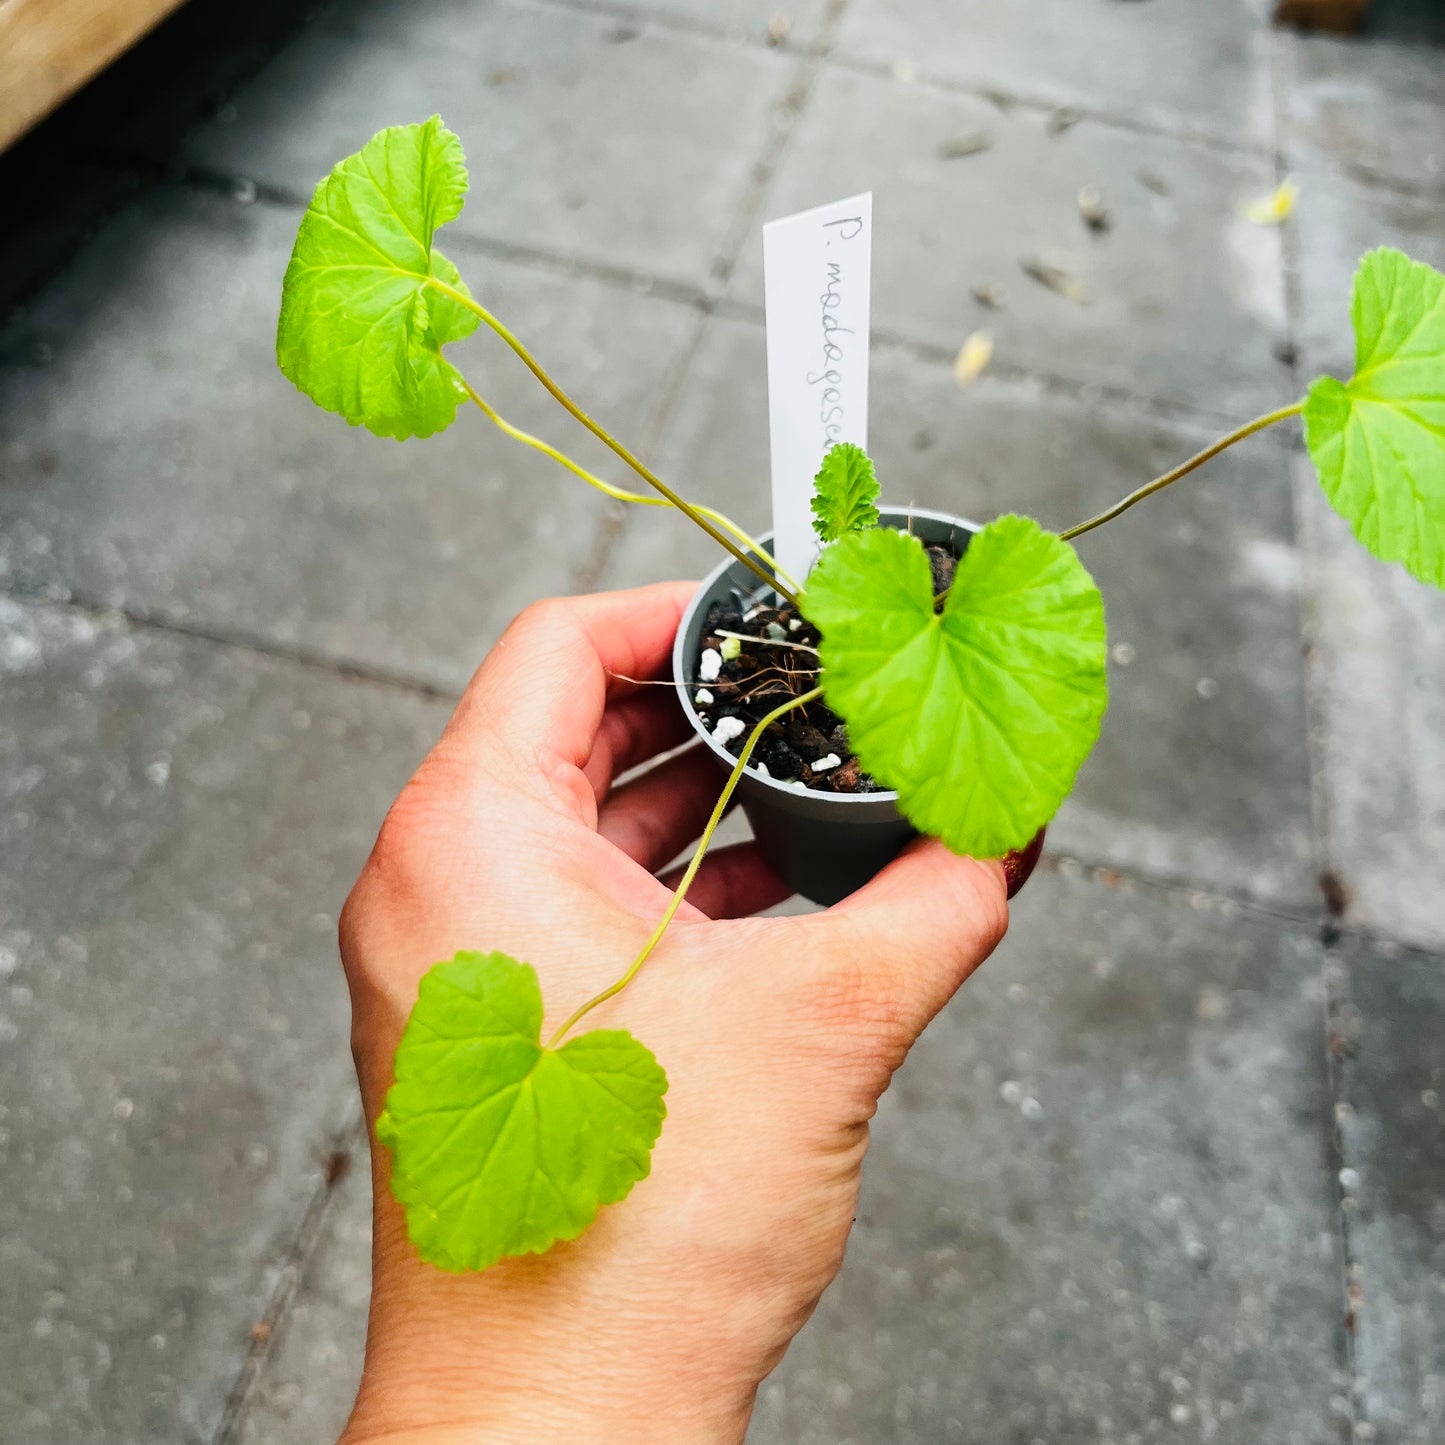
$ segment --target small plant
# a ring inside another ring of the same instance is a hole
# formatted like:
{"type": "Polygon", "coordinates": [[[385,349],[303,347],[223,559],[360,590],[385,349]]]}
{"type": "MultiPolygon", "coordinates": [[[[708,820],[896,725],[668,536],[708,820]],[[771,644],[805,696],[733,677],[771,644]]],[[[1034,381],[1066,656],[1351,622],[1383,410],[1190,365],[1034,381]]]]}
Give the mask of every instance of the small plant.
{"type": "Polygon", "coordinates": [[[437,230],[461,212],[468,183],[460,141],[438,119],[382,131],[317,185],[286,273],[277,344],[280,369],[319,405],[386,438],[426,437],[447,427],[468,400],[505,432],[620,501],[677,507],[820,632],[818,685],[783,702],[750,729],[683,880],[647,943],[613,986],[579,1007],[544,1044],[540,986],[532,966],[499,953],[462,953],[428,972],[404,1031],[377,1137],[394,1153],[393,1188],[421,1257],[449,1270],[474,1270],[572,1238],[644,1176],[665,1115],[666,1076],[648,1048],[623,1030],[572,1031],[595,1006],[623,990],[647,960],[685,897],[723,812],[762,735],[782,716],[821,699],[843,720],[857,757],[914,826],[958,852],[991,858],[1022,847],[1054,816],[1097,737],[1107,700],[1104,602],[1071,542],[1194,470],[1238,440],[1298,414],[1325,494],[1367,550],[1445,588],[1445,276],[1393,249],[1373,250],[1359,262],[1350,306],[1358,356],[1352,379],[1319,378],[1301,401],[1250,421],[1101,514],[1057,534],[1024,516],[1003,515],[976,532],[940,593],[922,543],[909,534],[880,527],[874,466],[858,448],[840,444],[822,460],[813,510],[825,551],[804,584],[781,573],[766,550],[716,510],[682,499],[572,401],[432,244],[437,230]],[[655,490],[652,496],[617,489],[498,415],[442,351],[482,325],[496,332],[564,408],[655,490]]]}

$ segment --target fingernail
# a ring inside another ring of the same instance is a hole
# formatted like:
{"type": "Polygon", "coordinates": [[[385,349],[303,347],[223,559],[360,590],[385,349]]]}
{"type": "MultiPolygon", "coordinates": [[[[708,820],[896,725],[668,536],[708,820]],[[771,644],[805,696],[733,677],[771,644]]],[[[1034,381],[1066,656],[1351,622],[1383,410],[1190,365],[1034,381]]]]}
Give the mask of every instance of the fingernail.
{"type": "Polygon", "coordinates": [[[1031,876],[1040,858],[1045,840],[1046,828],[1041,828],[1025,849],[1008,853],[1002,860],[1007,886],[1007,898],[1014,898],[1031,876]]]}

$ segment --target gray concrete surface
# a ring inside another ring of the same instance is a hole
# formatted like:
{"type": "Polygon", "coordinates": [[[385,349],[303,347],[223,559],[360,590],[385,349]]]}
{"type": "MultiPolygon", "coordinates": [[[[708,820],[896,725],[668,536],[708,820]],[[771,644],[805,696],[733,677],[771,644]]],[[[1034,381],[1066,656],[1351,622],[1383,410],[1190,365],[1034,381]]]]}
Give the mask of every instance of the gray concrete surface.
{"type": "MultiPolygon", "coordinates": [[[[428,444],[379,442],[313,410],[273,369],[275,296],[303,199],[320,173],[380,125],[441,111],[468,147],[475,189],[446,249],[573,391],[687,489],[765,526],[766,429],[757,232],[764,218],[865,185],[876,191],[874,447],[887,496],[986,517],[1014,507],[1066,525],[1326,370],[1348,370],[1347,277],[1360,250],[1389,241],[1445,265],[1445,55],[1418,24],[1342,42],[1272,32],[1258,0],[1012,0],[345,0],[224,45],[214,68],[160,61],[150,92],[106,112],[106,82],[26,145],[26,177],[74,177],[0,242],[9,296],[26,292],[0,333],[0,1430],[2,1445],[297,1445],[330,1439],[346,1415],[364,1341],[369,1204],[333,935],[335,914],[385,809],[492,637],[532,596],[700,571],[713,560],[676,519],[601,501],[470,417],[428,444]],[[1297,213],[1280,232],[1244,222],[1238,208],[1292,170],[1303,183],[1297,213]],[[997,340],[990,374],[965,394],[951,380],[953,352],[979,326],[997,340]],[[1082,307],[1031,282],[1019,262],[1042,253],[1074,269],[1091,295],[1082,307]],[[1074,206],[1080,185],[1099,186],[1115,224],[1092,236],[1074,206]],[[990,150],[945,160],[941,146],[982,129],[990,150]]],[[[1082,546],[1109,602],[1113,699],[1105,731],[998,956],[927,1035],[880,1111],[849,1263],[759,1400],[755,1443],[1435,1445],[1445,1428],[1445,601],[1363,556],[1319,499],[1290,434],[1264,436],[1082,546]]],[[[468,373],[509,416],[607,467],[499,349],[476,337],[459,350],[468,373]]]]}
{"type": "MultiPolygon", "coordinates": [[[[1274,353],[1285,323],[1279,232],[1246,222],[1237,208],[1274,185],[1268,156],[1215,148],[1082,118],[1060,134],[1050,134],[1051,113],[926,83],[840,70],[818,85],[767,191],[765,215],[785,214],[863,189],[874,191],[876,248],[893,261],[875,267],[875,324],[890,336],[953,353],[969,330],[986,324],[996,334],[1001,364],[1223,414],[1288,399],[1290,375],[1274,353]],[[1066,299],[1023,274],[1022,263],[1036,258],[1067,270],[1083,288],[1083,305],[1066,299]],[[1114,229],[1101,238],[1080,223],[1075,197],[1084,184],[1096,187],[1114,219],[1114,229]],[[943,156],[949,141],[981,132],[992,139],[990,149],[961,159],[943,156]],[[979,305],[971,293],[982,282],[1000,288],[1006,304],[994,310],[979,305]]],[[[732,295],[753,303],[761,301],[761,247],[755,234],[746,248],[732,295]]]]}

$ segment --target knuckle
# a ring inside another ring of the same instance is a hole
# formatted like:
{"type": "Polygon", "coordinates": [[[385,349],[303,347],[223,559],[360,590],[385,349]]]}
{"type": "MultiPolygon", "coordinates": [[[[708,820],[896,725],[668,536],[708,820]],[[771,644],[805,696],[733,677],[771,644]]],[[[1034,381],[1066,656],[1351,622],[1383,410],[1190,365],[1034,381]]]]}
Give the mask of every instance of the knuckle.
{"type": "Polygon", "coordinates": [[[402,790],[385,817],[369,855],[345,901],[338,920],[338,937],[342,961],[352,989],[353,1003],[385,996],[394,981],[395,959],[405,952],[407,940],[421,932],[452,885],[449,835],[456,833],[455,812],[425,781],[426,763],[421,770],[402,790]]]}
{"type": "Polygon", "coordinates": [[[409,891],[425,870],[423,856],[428,831],[419,804],[421,790],[415,777],[404,788],[388,811],[363,871],[363,878],[390,891],[409,891]]]}
{"type": "Polygon", "coordinates": [[[369,855],[342,911],[341,926],[343,945],[358,943],[368,921],[377,915],[417,904],[434,884],[447,838],[456,832],[455,806],[448,789],[431,786],[430,774],[434,753],[401,791],[386,814],[369,855]]]}
{"type": "Polygon", "coordinates": [[[366,865],[344,901],[338,920],[337,933],[339,951],[344,965],[349,969],[360,956],[364,942],[367,906],[365,897],[366,865]]]}

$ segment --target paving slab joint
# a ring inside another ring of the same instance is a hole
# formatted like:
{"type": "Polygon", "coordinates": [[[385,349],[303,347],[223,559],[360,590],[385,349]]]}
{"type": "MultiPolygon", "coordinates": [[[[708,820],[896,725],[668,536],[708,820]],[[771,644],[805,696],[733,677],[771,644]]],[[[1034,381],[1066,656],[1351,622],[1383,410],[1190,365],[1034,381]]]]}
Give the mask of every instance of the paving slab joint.
{"type": "Polygon", "coordinates": [[[194,626],[175,618],[128,607],[111,606],[72,591],[62,599],[0,585],[0,596],[27,607],[77,612],[98,621],[120,619],[130,627],[174,636],[326,673],[344,681],[361,682],[408,693],[425,700],[456,703],[462,694],[454,687],[412,674],[395,671],[354,659],[300,646],[288,646],[260,635],[194,626]]]}
{"type": "Polygon", "coordinates": [[[1352,1214],[1356,1201],[1349,1182],[1353,1173],[1343,1124],[1352,1108],[1349,1098],[1349,1064],[1358,1030],[1352,1019],[1358,1013],[1351,999],[1349,970],[1339,950],[1339,934],[1331,938],[1327,930],[1323,971],[1323,1020],[1325,1035],[1325,1058],[1331,1114],[1326,1126],[1327,1157],[1334,1172],[1334,1186],[1337,1203],[1341,1271],[1340,1292],[1339,1338],[1350,1383],[1350,1439],[1361,1439],[1361,1384],[1356,1345],[1360,1306],[1363,1302],[1358,1261],[1352,1238],[1352,1214]]]}
{"type": "Polygon", "coordinates": [[[282,1263],[267,1308],[252,1328],[250,1345],[210,1445],[235,1445],[278,1335],[283,1328],[308,1263],[320,1242],[336,1191],[357,1152],[367,1149],[368,1135],[358,1107],[346,1124],[323,1142],[318,1152],[323,1161],[322,1179],[308,1205],[289,1251],[282,1263]]]}
{"type": "Polygon", "coordinates": [[[572,11],[595,17],[604,17],[644,25],[660,31],[690,35],[755,49],[764,49],[802,55],[808,47],[787,34],[776,40],[758,36],[741,27],[731,27],[693,16],[665,14],[614,0],[529,0],[538,7],[572,11]]]}
{"type": "MultiPolygon", "coordinates": [[[[707,286],[696,302],[698,312],[660,388],[658,404],[643,431],[641,454],[646,457],[662,438],[702,344],[709,321],[722,302],[746,241],[758,219],[774,176],[799,123],[849,0],[828,0],[815,38],[801,51],[790,83],[774,106],[775,125],[739,201],[737,209],[710,266],[707,286]]],[[[578,592],[596,588],[630,520],[625,507],[612,507],[599,529],[589,557],[573,578],[578,592]]]]}
{"type": "Polygon", "coordinates": [[[1082,878],[1107,889],[1124,892],[1143,891],[1170,898],[1177,904],[1199,910],[1216,910],[1227,916],[1243,915],[1268,921],[1333,948],[1352,943],[1416,958],[1438,960],[1445,971],[1445,957],[1434,947],[1372,927],[1352,925],[1341,920],[1325,905],[1318,909],[1271,904],[1246,895],[1197,886],[1180,879],[1160,876],[1051,850],[1045,853],[1038,866],[1040,871],[1057,873],[1067,878],[1082,878]]]}
{"type": "MultiPolygon", "coordinates": [[[[1066,106],[1057,101],[993,85],[974,84],[921,70],[907,81],[909,86],[943,95],[965,96],[986,101],[1003,110],[1015,109],[1046,117],[1065,109],[1082,121],[1131,134],[1162,138],[1226,156],[1268,159],[1272,148],[1268,144],[1239,142],[1190,125],[1168,126],[1081,100],[1071,100],[1066,106]]],[[[885,79],[895,78],[891,64],[846,54],[829,55],[829,64],[835,68],[885,79]]]]}

